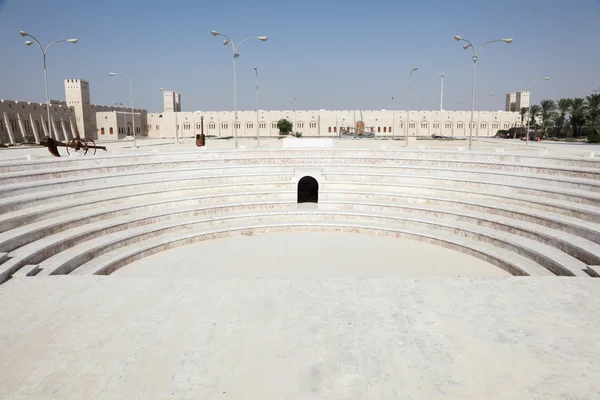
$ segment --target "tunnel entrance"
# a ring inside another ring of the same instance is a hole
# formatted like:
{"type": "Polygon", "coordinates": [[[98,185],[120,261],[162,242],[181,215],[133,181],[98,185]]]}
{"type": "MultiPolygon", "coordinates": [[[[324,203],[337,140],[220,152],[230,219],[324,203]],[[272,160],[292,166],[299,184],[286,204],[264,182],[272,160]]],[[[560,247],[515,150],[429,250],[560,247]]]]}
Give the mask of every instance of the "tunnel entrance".
{"type": "Polygon", "coordinates": [[[318,203],[318,195],[319,185],[316,179],[310,176],[303,176],[298,183],[298,188],[297,203],[318,203]]]}

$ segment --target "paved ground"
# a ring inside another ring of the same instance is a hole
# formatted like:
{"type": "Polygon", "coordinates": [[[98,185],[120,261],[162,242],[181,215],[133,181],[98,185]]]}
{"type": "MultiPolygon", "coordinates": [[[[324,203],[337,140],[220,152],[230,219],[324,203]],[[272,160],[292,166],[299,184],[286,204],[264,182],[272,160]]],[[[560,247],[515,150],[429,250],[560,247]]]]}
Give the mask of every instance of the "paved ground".
{"type": "MultiPolygon", "coordinates": [[[[543,155],[563,157],[589,157],[593,152],[596,158],[600,158],[600,145],[583,143],[547,142],[530,142],[526,147],[526,142],[518,140],[484,138],[473,142],[473,151],[489,153],[495,153],[496,149],[503,149],[505,153],[538,155],[541,151],[543,155]]],[[[101,145],[108,147],[108,153],[98,150],[98,155],[107,154],[123,154],[133,152],[143,152],[148,153],[152,151],[169,152],[199,149],[195,145],[195,140],[190,138],[182,138],[180,144],[175,144],[174,139],[152,139],[144,138],[137,141],[137,148],[133,147],[133,141],[115,141],[97,142],[101,145]]],[[[388,149],[405,149],[405,140],[343,139],[334,139],[334,148],[370,148],[379,149],[383,146],[388,149]]],[[[18,146],[13,148],[0,148],[0,161],[5,160],[24,159],[29,155],[46,158],[54,158],[44,147],[18,146]]],[[[456,151],[460,147],[468,148],[468,140],[448,141],[418,140],[412,137],[409,142],[408,149],[417,149],[421,148],[430,149],[456,151]]],[[[208,139],[206,148],[210,150],[219,149],[234,149],[234,139],[208,139]]],[[[282,141],[277,138],[262,138],[260,148],[281,148],[282,141]]],[[[249,149],[256,148],[257,142],[253,139],[239,139],[239,146],[249,149]]],[[[65,149],[59,148],[60,153],[67,157],[65,149]]]]}
{"type": "Polygon", "coordinates": [[[309,279],[241,279],[77,277],[15,278],[0,287],[0,386],[3,399],[319,399],[538,399],[600,399],[600,280],[571,278],[309,279]]]}
{"type": "Polygon", "coordinates": [[[459,252],[423,242],[389,237],[352,234],[347,233],[298,232],[294,233],[265,234],[254,236],[235,236],[180,247],[156,254],[128,265],[116,272],[116,276],[190,277],[251,278],[343,278],[388,277],[509,276],[507,272],[489,263],[459,252]]]}

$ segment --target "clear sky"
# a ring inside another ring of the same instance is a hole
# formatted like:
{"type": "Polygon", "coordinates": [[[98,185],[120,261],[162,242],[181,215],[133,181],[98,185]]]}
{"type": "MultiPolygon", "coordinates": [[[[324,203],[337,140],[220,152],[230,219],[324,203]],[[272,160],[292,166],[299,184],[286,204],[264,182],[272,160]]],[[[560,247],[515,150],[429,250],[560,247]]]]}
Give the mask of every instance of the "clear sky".
{"type": "Polygon", "coordinates": [[[218,0],[0,0],[0,98],[43,102],[45,98],[41,53],[37,47],[27,47],[18,31],[27,31],[46,44],[54,40],[74,37],[80,40],[76,45],[59,43],[48,51],[49,88],[51,99],[65,100],[63,79],[80,78],[90,80],[92,104],[129,103],[129,88],[125,77],[109,77],[111,71],[128,73],[133,79],[135,104],[152,112],[162,111],[161,87],[182,92],[183,110],[233,110],[233,72],[232,51],[209,33],[213,29],[224,33],[236,42],[250,36],[268,35],[268,42],[248,41],[240,49],[238,63],[238,109],[255,108],[255,80],[253,65],[259,66],[260,109],[293,109],[297,97],[297,109],[391,109],[393,95],[398,109],[406,109],[408,74],[413,65],[419,67],[412,80],[412,109],[439,109],[440,87],[439,72],[446,72],[444,109],[470,109],[472,69],[471,54],[452,38],[458,34],[479,45],[489,40],[512,36],[513,44],[495,43],[484,47],[480,54],[477,73],[476,110],[503,109],[506,92],[529,89],[534,78],[533,99],[537,104],[541,98],[584,97],[600,86],[600,0],[422,0],[414,1],[390,0],[305,0],[301,1],[267,0],[244,1],[218,0]],[[540,81],[541,76],[551,76],[551,81],[540,81]]]}

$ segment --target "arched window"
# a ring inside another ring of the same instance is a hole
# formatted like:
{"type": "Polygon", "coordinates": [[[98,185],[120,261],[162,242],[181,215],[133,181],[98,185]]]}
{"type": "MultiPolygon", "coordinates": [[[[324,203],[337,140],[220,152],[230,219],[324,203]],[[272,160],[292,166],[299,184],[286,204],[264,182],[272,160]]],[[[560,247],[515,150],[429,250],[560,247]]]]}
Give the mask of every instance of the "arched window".
{"type": "Polygon", "coordinates": [[[240,123],[236,123],[235,125],[237,129],[240,129],[241,128],[241,124],[240,123]]]}
{"type": "Polygon", "coordinates": [[[189,130],[190,129],[190,125],[189,123],[185,123],[183,126],[184,131],[185,130],[189,130]]]}
{"type": "Polygon", "coordinates": [[[253,127],[253,123],[249,122],[246,124],[246,128],[248,129],[252,129],[253,127]]]}
{"type": "Polygon", "coordinates": [[[311,128],[315,128],[317,127],[317,123],[315,121],[311,121],[309,127],[311,128]]]}
{"type": "Polygon", "coordinates": [[[201,123],[197,123],[195,127],[198,131],[199,130],[201,129],[201,123]]]}
{"type": "Polygon", "coordinates": [[[381,132],[381,127],[377,127],[377,131],[378,133],[381,132]]]}
{"type": "Polygon", "coordinates": [[[510,128],[510,124],[507,122],[505,122],[504,125],[504,129],[506,129],[506,130],[510,128]]]}
{"type": "Polygon", "coordinates": [[[426,122],[421,122],[420,127],[424,129],[428,128],[428,123],[426,122]]]}
{"type": "Polygon", "coordinates": [[[110,127],[109,130],[109,134],[113,134],[113,127],[110,127]]]}
{"type": "Polygon", "coordinates": [[[226,123],[222,123],[221,126],[222,129],[228,129],[228,124],[226,123]]]}
{"type": "Polygon", "coordinates": [[[101,129],[101,135],[104,135],[105,133],[105,129],[103,126],[101,129]]]}
{"type": "Polygon", "coordinates": [[[277,122],[272,122],[272,127],[271,125],[272,129],[277,129],[277,122]]]}
{"type": "Polygon", "coordinates": [[[410,122],[409,124],[409,128],[413,128],[413,130],[416,126],[416,123],[414,122],[410,122]]]}
{"type": "Polygon", "coordinates": [[[388,129],[388,133],[389,131],[391,134],[392,130],[392,127],[389,127],[388,129]]]}
{"type": "Polygon", "coordinates": [[[209,123],[208,125],[208,129],[210,130],[214,130],[216,128],[216,124],[214,123],[209,123]]]}
{"type": "Polygon", "coordinates": [[[328,127],[328,132],[331,133],[332,132],[332,128],[330,127],[328,127]]]}
{"type": "Polygon", "coordinates": [[[499,124],[495,122],[492,124],[492,129],[497,129],[495,130],[499,129],[499,124]]]}
{"type": "Polygon", "coordinates": [[[297,128],[303,128],[304,124],[303,126],[303,122],[297,122],[297,128]]]}
{"type": "Polygon", "coordinates": [[[337,132],[337,127],[334,127],[333,130],[335,132],[337,132]]]}
{"type": "Polygon", "coordinates": [[[266,129],[266,123],[264,122],[260,122],[259,127],[261,129],[266,129]]]}
{"type": "Polygon", "coordinates": [[[481,123],[480,126],[481,129],[487,129],[487,123],[481,123]]]}
{"type": "Polygon", "coordinates": [[[446,122],[445,124],[445,128],[447,129],[451,129],[452,127],[452,123],[450,122],[446,122]]]}

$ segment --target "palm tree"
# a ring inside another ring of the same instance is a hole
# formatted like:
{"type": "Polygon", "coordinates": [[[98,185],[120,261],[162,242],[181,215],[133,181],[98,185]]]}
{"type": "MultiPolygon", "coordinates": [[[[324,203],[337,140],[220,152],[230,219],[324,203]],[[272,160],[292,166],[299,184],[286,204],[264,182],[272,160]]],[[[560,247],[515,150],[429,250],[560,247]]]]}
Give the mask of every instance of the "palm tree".
{"type": "Polygon", "coordinates": [[[600,94],[593,94],[586,97],[588,107],[587,114],[587,120],[592,128],[593,132],[600,129],[600,94]]]}
{"type": "Polygon", "coordinates": [[[587,109],[587,105],[584,98],[576,98],[571,100],[570,115],[570,123],[572,128],[572,132],[573,136],[577,136],[581,132],[581,127],[585,124],[585,120],[587,109]]]}
{"type": "Polygon", "coordinates": [[[530,108],[529,112],[530,116],[530,125],[536,125],[536,120],[541,114],[541,107],[538,105],[532,105],[530,108]]]}
{"type": "Polygon", "coordinates": [[[541,110],[541,114],[542,126],[545,133],[548,126],[548,123],[551,119],[555,113],[556,107],[556,103],[552,100],[542,100],[540,103],[541,110]]]}
{"type": "MultiPolygon", "coordinates": [[[[525,118],[529,110],[529,108],[527,107],[522,107],[519,112],[520,113],[521,121],[521,133],[522,135],[523,128],[522,128],[524,124],[525,118]]],[[[517,133],[515,128],[513,139],[517,137],[516,136],[517,133]]]]}
{"type": "Polygon", "coordinates": [[[567,98],[563,98],[557,101],[557,106],[559,113],[555,116],[556,134],[558,136],[560,136],[565,123],[566,117],[567,112],[569,112],[571,105],[571,99],[567,98]]]}

